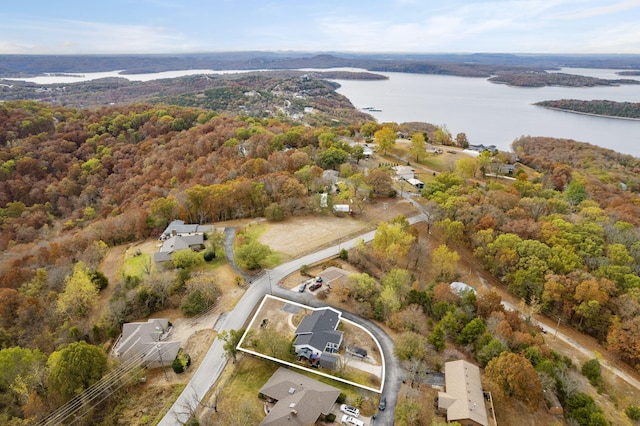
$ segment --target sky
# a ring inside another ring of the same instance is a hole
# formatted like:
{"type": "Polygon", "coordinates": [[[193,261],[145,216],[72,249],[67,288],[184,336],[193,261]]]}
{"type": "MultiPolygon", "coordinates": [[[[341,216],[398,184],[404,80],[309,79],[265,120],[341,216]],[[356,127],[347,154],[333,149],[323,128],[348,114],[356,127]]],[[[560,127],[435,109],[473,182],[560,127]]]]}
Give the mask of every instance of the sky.
{"type": "Polygon", "coordinates": [[[112,0],[108,1],[78,0],[26,0],[3,2],[0,14],[0,54],[142,54],[238,51],[271,51],[405,53],[598,53],[640,54],[640,0],[315,0],[112,0]]]}

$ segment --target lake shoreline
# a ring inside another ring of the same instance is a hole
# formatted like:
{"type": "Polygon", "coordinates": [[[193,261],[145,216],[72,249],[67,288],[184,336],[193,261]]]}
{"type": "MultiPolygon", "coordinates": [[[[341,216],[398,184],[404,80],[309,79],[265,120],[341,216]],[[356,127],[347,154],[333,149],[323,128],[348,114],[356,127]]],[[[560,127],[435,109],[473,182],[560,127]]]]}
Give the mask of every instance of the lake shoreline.
{"type": "Polygon", "coordinates": [[[547,109],[576,114],[596,117],[616,119],[626,120],[633,121],[640,121],[640,118],[626,117],[608,115],[591,113],[584,112],[567,109],[560,108],[541,105],[532,104],[532,105],[543,108],[547,109]]]}

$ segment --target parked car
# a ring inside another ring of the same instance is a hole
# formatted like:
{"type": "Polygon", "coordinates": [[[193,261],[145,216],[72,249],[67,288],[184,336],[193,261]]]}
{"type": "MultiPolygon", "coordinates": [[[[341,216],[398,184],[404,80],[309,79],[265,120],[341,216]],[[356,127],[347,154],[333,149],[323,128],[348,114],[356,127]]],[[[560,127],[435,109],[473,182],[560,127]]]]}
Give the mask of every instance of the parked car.
{"type": "Polygon", "coordinates": [[[356,426],[364,426],[364,422],[346,414],[342,416],[341,422],[343,425],[356,426]]]}
{"type": "Polygon", "coordinates": [[[302,282],[298,291],[301,293],[305,291],[307,285],[306,281],[304,282],[302,282]]]}
{"type": "Polygon", "coordinates": [[[386,407],[386,397],[381,397],[378,408],[380,411],[384,411],[386,407]]]}
{"type": "Polygon", "coordinates": [[[318,276],[315,278],[315,282],[318,283],[322,283],[323,281],[322,277],[318,276]]]}
{"type": "Polygon", "coordinates": [[[346,349],[347,353],[353,356],[362,358],[366,358],[368,354],[366,350],[362,348],[352,345],[346,347],[346,349]]]}
{"type": "Polygon", "coordinates": [[[348,415],[355,417],[359,417],[360,412],[358,408],[346,404],[342,404],[340,407],[340,411],[348,415]]]}
{"type": "Polygon", "coordinates": [[[321,287],[322,286],[322,282],[316,282],[310,286],[309,289],[310,291],[314,291],[321,287]]]}

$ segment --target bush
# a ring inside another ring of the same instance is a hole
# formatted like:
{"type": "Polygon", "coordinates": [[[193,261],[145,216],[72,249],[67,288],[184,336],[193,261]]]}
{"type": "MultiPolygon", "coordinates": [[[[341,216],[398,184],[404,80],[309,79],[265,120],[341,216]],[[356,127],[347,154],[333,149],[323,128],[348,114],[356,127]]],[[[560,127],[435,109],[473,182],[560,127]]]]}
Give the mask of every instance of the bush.
{"type": "Polygon", "coordinates": [[[172,369],[176,374],[180,374],[184,372],[191,364],[191,360],[189,355],[180,350],[178,354],[172,363],[172,369]]]}
{"type": "Polygon", "coordinates": [[[336,401],[337,403],[341,404],[345,402],[347,397],[347,395],[346,394],[341,392],[336,401]]]}
{"type": "Polygon", "coordinates": [[[211,250],[207,250],[204,254],[203,257],[206,262],[209,262],[216,258],[216,256],[215,251],[211,250]]]}
{"type": "Polygon", "coordinates": [[[583,375],[588,378],[589,382],[594,386],[598,386],[602,384],[601,369],[600,364],[598,360],[594,358],[584,363],[581,370],[583,375]]]}
{"type": "Polygon", "coordinates": [[[205,297],[200,290],[195,290],[190,292],[181,305],[180,309],[185,315],[190,316],[199,314],[205,311],[212,303],[205,297]]]}
{"type": "Polygon", "coordinates": [[[632,420],[640,420],[640,406],[639,406],[635,404],[629,405],[631,406],[626,407],[624,411],[627,416],[632,420]]]}
{"type": "Polygon", "coordinates": [[[286,217],[285,211],[282,206],[277,203],[272,203],[264,209],[264,213],[267,220],[272,221],[283,221],[286,217]]]}
{"type": "Polygon", "coordinates": [[[89,277],[98,290],[101,290],[107,287],[109,282],[108,279],[102,272],[98,271],[93,271],[93,272],[89,274],[89,277]]]}
{"type": "Polygon", "coordinates": [[[335,421],[336,417],[337,416],[333,413],[330,413],[325,417],[325,421],[331,423],[333,423],[335,421]]]}
{"type": "Polygon", "coordinates": [[[345,261],[348,260],[348,252],[345,248],[341,249],[339,255],[340,259],[345,260],[345,261]]]}

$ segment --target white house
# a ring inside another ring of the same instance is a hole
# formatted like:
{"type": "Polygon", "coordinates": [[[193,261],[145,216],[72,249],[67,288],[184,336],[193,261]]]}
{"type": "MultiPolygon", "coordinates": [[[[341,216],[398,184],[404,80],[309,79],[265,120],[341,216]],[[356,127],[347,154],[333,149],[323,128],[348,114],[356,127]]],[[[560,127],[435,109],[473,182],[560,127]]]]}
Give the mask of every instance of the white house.
{"type": "Polygon", "coordinates": [[[411,179],[415,179],[415,169],[409,166],[394,166],[393,169],[395,172],[398,179],[408,180],[411,179]]]}

